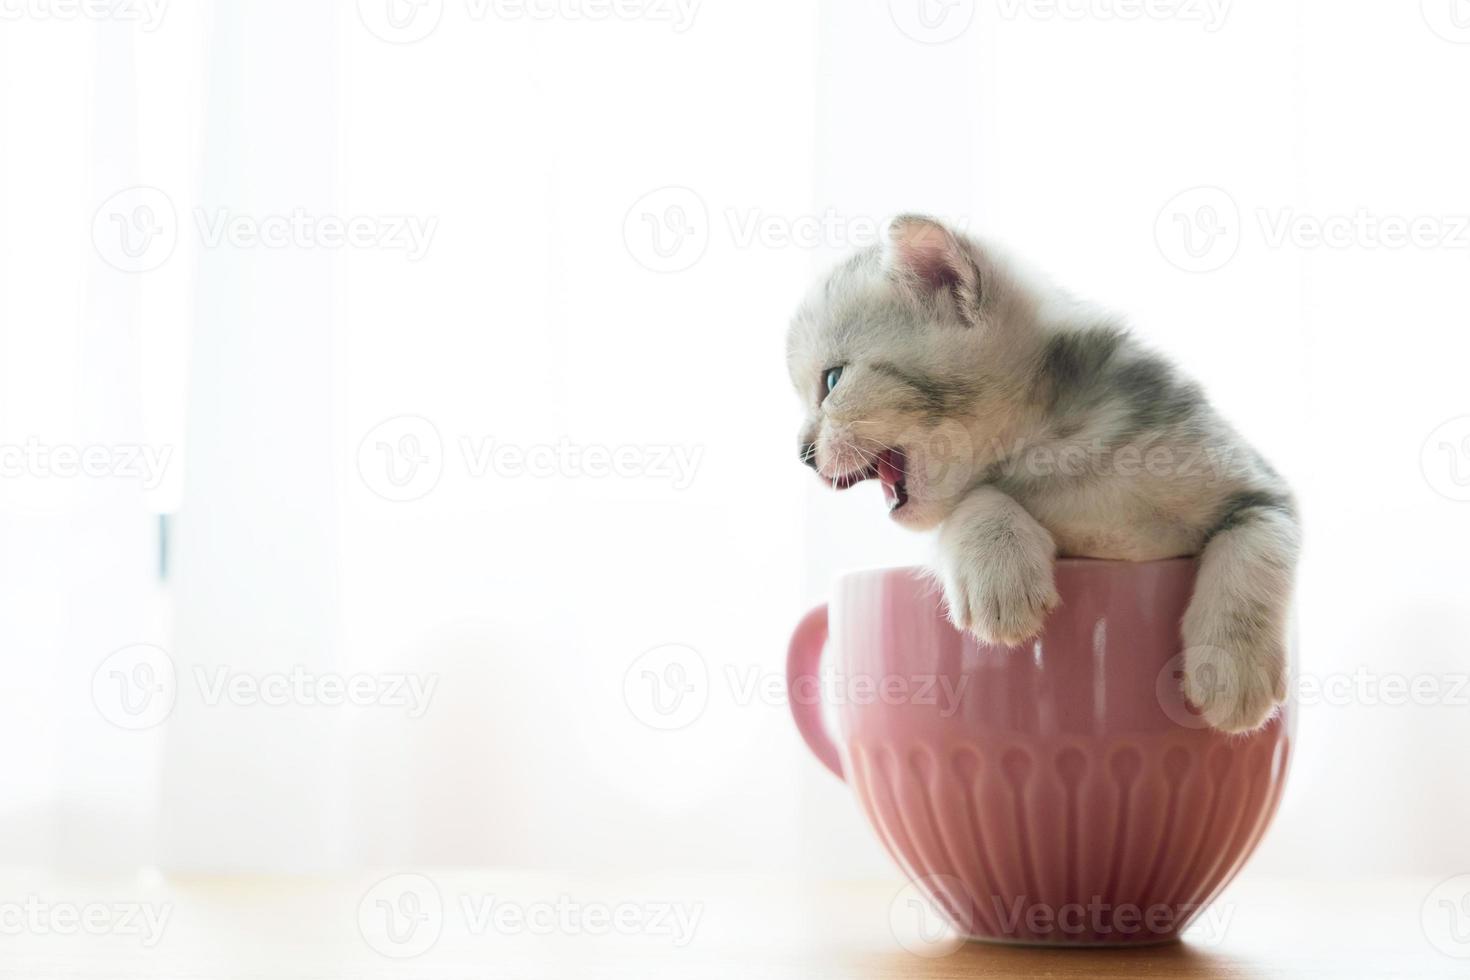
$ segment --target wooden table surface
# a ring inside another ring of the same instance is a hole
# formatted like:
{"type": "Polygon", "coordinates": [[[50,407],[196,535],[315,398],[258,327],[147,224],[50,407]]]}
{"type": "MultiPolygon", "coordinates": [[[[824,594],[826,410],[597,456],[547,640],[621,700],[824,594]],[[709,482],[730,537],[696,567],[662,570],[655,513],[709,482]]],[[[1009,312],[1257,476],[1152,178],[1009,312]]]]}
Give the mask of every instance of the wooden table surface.
{"type": "Polygon", "coordinates": [[[1137,950],[1037,949],[957,942],[928,930],[901,881],[817,882],[793,878],[708,877],[608,879],[540,874],[431,870],[330,878],[240,877],[180,878],[149,874],[104,880],[0,871],[0,975],[21,978],[214,977],[599,978],[765,978],[1172,977],[1467,977],[1470,969],[1470,878],[1315,882],[1244,878],[1222,896],[1209,920],[1182,943],[1137,950]]]}

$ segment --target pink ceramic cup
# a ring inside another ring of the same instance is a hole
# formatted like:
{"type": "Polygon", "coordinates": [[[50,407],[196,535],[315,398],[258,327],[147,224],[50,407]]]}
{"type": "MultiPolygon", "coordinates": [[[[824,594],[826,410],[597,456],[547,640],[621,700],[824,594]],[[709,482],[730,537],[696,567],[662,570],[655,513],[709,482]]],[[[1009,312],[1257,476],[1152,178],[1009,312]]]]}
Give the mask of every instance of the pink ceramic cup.
{"type": "Polygon", "coordinates": [[[1232,878],[1252,852],[1277,808],[1290,749],[1290,708],[1248,737],[1222,735],[1206,727],[1179,694],[1180,624],[1194,580],[1193,558],[1136,563],[1063,558],[1057,562],[1056,581],[1062,600],[1036,640],[1015,649],[982,644],[948,623],[936,584],[918,568],[859,571],[838,579],[830,603],[809,613],[797,628],[788,654],[788,691],[797,727],[816,756],[851,786],[864,813],[891,855],[961,933],[973,939],[1041,944],[1132,945],[1174,940],[1232,878]],[[823,699],[835,707],[834,732],[822,720],[823,699]]]}

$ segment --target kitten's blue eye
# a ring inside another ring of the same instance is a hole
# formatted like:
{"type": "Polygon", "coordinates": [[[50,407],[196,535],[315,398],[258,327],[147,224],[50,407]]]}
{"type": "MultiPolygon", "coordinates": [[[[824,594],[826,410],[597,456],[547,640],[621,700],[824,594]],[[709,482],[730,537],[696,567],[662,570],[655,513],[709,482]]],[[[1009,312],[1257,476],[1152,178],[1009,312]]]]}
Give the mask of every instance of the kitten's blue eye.
{"type": "Polygon", "coordinates": [[[839,366],[828,369],[825,376],[825,389],[826,393],[830,393],[837,385],[843,373],[843,368],[839,366]]]}

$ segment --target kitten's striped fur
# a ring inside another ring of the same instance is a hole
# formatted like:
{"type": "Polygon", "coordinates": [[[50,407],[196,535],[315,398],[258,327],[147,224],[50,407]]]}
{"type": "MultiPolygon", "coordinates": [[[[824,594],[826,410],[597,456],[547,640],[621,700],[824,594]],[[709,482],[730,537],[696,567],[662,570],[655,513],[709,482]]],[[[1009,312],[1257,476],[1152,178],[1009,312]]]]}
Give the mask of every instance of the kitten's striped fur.
{"type": "Polygon", "coordinates": [[[1199,386],[1136,342],[1117,322],[1024,273],[993,248],[924,217],[904,216],[890,224],[887,243],[858,251],[815,287],[792,321],[787,364],[808,412],[801,434],[802,452],[826,479],[870,471],[880,451],[901,450],[905,460],[904,500],[893,516],[909,528],[939,528],[940,571],[952,620],[987,641],[1017,643],[1035,634],[1056,600],[1051,563],[1057,555],[1137,560],[1199,554],[1200,566],[1193,599],[1184,620],[1185,692],[1211,725],[1228,732],[1249,731],[1265,722],[1286,693],[1286,620],[1300,539],[1295,504],[1280,476],[1213,411],[1199,386]],[[823,379],[833,366],[844,370],[829,394],[823,379]]]}

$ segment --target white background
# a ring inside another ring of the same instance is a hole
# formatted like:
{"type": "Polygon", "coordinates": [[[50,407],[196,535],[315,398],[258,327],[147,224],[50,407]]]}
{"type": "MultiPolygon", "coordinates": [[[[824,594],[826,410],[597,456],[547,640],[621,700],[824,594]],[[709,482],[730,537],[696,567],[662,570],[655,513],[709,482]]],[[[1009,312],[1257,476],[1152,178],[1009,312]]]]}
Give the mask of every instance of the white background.
{"type": "Polygon", "coordinates": [[[1303,673],[1348,693],[1301,705],[1299,750],[1284,806],[1253,872],[1455,874],[1470,868],[1469,688],[1470,440],[1468,316],[1470,12],[1462,2],[1111,3],[710,0],[595,7],[460,0],[122,4],[97,17],[36,0],[13,0],[0,26],[0,440],[9,454],[0,486],[0,736],[9,750],[0,791],[0,861],[91,869],[284,870],[463,864],[604,870],[701,869],[895,875],[842,786],[807,756],[770,684],[781,675],[787,630],[843,567],[923,561],[929,544],[886,524],[873,486],[833,496],[795,462],[796,407],[781,358],[786,320],[809,279],[899,210],[931,211],[1014,246],[1068,286],[1125,311],[1141,334],[1184,364],[1298,489],[1309,526],[1299,605],[1303,673]],[[435,679],[421,716],[396,706],[208,701],[200,678],[292,672],[435,679]],[[166,455],[156,480],[120,466],[90,477],[16,454],[27,447],[166,455]],[[168,717],[140,729],[116,699],[141,659],[176,678],[168,717]],[[482,460],[485,449],[623,452],[626,472],[593,477],[563,458],[546,474],[482,460]],[[247,232],[289,215],[361,224],[365,238],[345,245],[324,229],[264,245],[247,232]],[[658,714],[649,677],[694,685],[678,717],[658,714]],[[1422,677],[1432,703],[1406,704],[1381,684],[1422,677]],[[159,579],[159,514],[169,514],[168,578],[159,579]],[[1392,226],[1419,219],[1420,242],[1394,243],[1392,226]],[[428,231],[416,249],[394,230],[405,222],[428,231]],[[694,463],[685,480],[665,459],[673,452],[694,463]]]}

